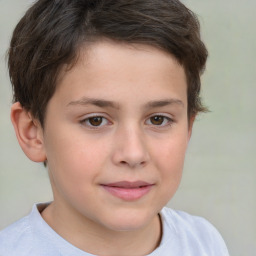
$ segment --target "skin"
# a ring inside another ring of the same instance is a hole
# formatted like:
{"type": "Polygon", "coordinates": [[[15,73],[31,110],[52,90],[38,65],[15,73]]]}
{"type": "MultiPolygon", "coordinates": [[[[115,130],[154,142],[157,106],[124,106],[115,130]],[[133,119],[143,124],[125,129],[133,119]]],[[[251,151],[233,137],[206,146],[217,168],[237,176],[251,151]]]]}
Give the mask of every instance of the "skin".
{"type": "Polygon", "coordinates": [[[186,79],[183,67],[176,60],[173,56],[151,46],[124,44],[107,41],[93,43],[87,50],[82,49],[79,60],[71,70],[64,69],[58,83],[56,92],[50,100],[47,107],[44,130],[17,102],[12,107],[12,119],[19,142],[27,156],[34,161],[47,161],[54,198],[53,202],[42,212],[42,216],[49,225],[66,240],[82,250],[99,255],[144,255],[153,251],[158,245],[161,238],[161,224],[158,213],[176,192],[181,179],[185,154],[191,133],[193,117],[188,124],[187,108],[186,79]],[[115,196],[105,189],[104,185],[121,181],[144,181],[151,185],[146,194],[136,199],[127,200],[115,196]]]}

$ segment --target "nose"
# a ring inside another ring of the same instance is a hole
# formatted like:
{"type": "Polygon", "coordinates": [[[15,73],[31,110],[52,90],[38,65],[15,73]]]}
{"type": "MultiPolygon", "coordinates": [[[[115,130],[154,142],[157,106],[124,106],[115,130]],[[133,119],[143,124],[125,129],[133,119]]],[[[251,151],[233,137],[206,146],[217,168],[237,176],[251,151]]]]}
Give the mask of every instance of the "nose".
{"type": "Polygon", "coordinates": [[[137,128],[126,128],[128,129],[124,129],[121,131],[117,132],[117,136],[116,136],[114,144],[113,161],[116,165],[121,166],[125,166],[131,168],[137,168],[145,166],[148,162],[150,158],[147,146],[146,139],[142,132],[137,128]]]}

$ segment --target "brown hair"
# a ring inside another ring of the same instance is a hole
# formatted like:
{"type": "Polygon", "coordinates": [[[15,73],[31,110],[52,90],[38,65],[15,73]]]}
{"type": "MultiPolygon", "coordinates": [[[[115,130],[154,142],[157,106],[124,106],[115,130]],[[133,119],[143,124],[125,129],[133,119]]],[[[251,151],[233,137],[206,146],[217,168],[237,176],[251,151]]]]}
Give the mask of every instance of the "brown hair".
{"type": "Polygon", "coordinates": [[[148,44],[162,49],[175,57],[184,68],[187,78],[188,116],[194,115],[207,109],[201,104],[200,93],[200,75],[204,69],[207,57],[207,51],[200,37],[199,23],[195,15],[178,0],[57,0],[38,0],[26,13],[15,28],[10,45],[8,63],[10,76],[14,93],[13,102],[19,101],[21,105],[43,124],[47,103],[54,94],[59,73],[64,64],[73,65],[78,57],[80,47],[86,43],[105,38],[121,42],[148,44]]]}

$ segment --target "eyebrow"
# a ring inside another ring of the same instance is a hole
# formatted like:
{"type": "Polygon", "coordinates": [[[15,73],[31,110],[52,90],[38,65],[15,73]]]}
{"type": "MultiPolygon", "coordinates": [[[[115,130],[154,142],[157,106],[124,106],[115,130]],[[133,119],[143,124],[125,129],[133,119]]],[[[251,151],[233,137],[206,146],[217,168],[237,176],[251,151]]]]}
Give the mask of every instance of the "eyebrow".
{"type": "Polygon", "coordinates": [[[71,106],[80,105],[84,106],[89,105],[94,105],[103,108],[110,107],[112,108],[119,109],[119,105],[118,104],[111,101],[101,99],[89,98],[83,98],[76,101],[71,101],[71,102],[67,104],[67,106],[71,106]]]}
{"type": "MultiPolygon", "coordinates": [[[[89,105],[94,105],[103,108],[109,107],[117,109],[120,109],[119,104],[112,101],[104,100],[103,99],[87,98],[86,97],[76,101],[72,101],[66,105],[69,106],[73,106],[80,105],[84,106],[89,105]]],[[[171,99],[167,99],[151,101],[145,104],[145,108],[148,109],[153,108],[162,107],[175,104],[179,105],[183,107],[184,107],[184,103],[181,100],[173,98],[169,98],[171,99]]]]}
{"type": "Polygon", "coordinates": [[[183,107],[184,107],[184,103],[181,100],[173,98],[169,98],[171,99],[167,99],[152,101],[148,102],[145,107],[148,108],[153,108],[162,107],[175,104],[179,105],[183,107]]]}

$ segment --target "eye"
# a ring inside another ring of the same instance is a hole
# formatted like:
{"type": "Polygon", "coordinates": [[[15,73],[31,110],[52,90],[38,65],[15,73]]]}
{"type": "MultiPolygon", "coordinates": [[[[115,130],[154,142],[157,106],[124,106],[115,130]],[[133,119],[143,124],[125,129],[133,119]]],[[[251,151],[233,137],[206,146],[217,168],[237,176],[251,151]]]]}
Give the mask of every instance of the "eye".
{"type": "Polygon", "coordinates": [[[148,119],[146,120],[146,124],[150,125],[159,126],[166,126],[172,123],[174,121],[169,117],[161,115],[155,115],[153,116],[152,116],[148,119]]]}
{"type": "Polygon", "coordinates": [[[93,117],[89,117],[81,121],[82,124],[86,126],[94,128],[93,127],[94,127],[97,128],[95,127],[100,127],[106,125],[110,124],[109,123],[109,121],[105,118],[101,116],[91,116],[93,117]]]}

